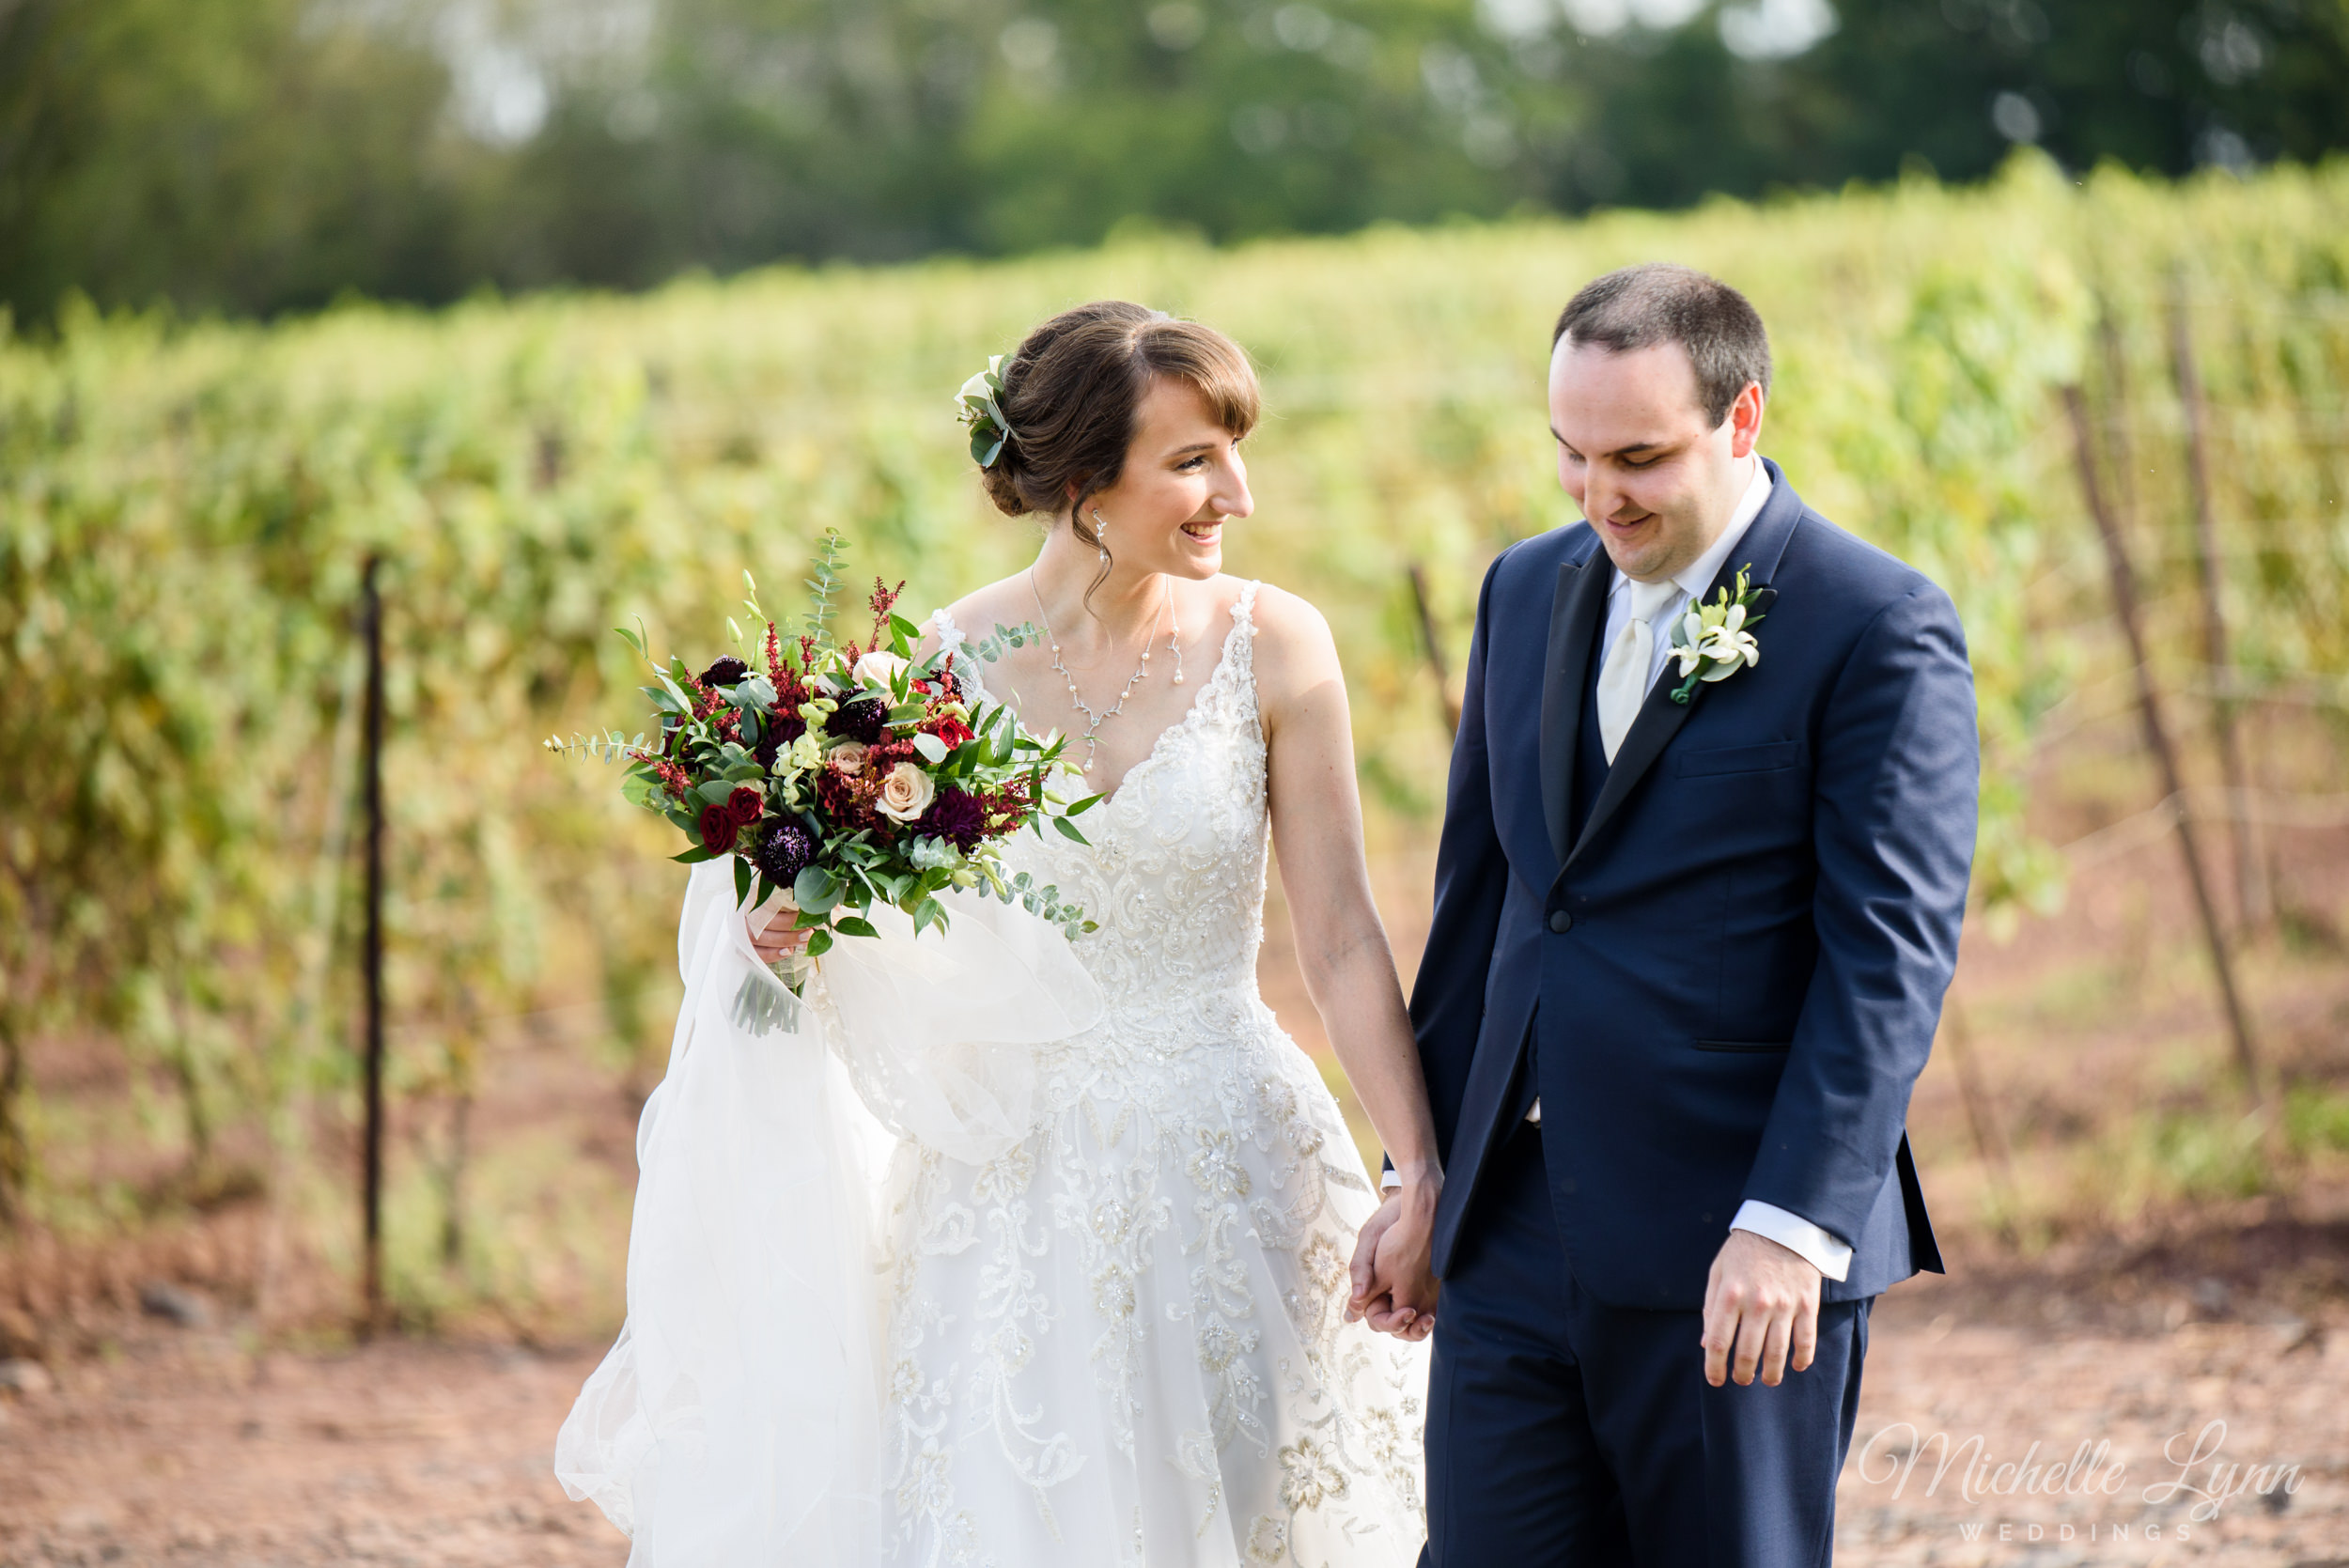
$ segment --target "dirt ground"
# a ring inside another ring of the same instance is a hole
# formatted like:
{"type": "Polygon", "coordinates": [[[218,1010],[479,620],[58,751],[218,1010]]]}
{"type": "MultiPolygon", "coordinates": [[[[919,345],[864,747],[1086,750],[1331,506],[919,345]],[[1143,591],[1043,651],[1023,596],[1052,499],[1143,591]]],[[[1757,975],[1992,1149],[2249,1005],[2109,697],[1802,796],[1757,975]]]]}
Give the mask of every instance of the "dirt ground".
{"type": "MultiPolygon", "coordinates": [[[[1906,1285],[1878,1304],[1858,1435],[1842,1483],[1837,1561],[1856,1565],[2240,1564],[2247,1568],[2349,1564],[2349,1315],[2295,1316],[2273,1273],[2246,1280],[2188,1247],[2135,1260],[2177,1285],[2119,1291],[2108,1267],[2051,1286],[2043,1274],[1906,1285]]],[[[358,1563],[458,1568],[619,1568],[627,1545],[589,1505],[568,1502],[547,1469],[552,1436],[597,1348],[547,1351],[390,1341],[342,1353],[252,1352],[232,1330],[176,1329],[155,1322],[126,1332],[113,1357],[63,1365],[46,1389],[0,1396],[0,1568],[112,1563],[268,1568],[358,1563]]],[[[2338,1256],[2341,1225],[2267,1225],[2284,1251],[2338,1256]]],[[[2240,1263],[2253,1222],[2211,1242],[2240,1263]]]]}

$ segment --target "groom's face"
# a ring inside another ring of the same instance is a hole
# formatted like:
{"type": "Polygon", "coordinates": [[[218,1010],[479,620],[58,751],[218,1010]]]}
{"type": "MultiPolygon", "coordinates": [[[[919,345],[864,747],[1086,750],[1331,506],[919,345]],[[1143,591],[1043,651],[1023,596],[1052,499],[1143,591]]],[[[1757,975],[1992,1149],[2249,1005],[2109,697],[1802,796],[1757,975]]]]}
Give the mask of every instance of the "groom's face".
{"type": "Polygon", "coordinates": [[[1670,342],[1623,353],[1562,338],[1553,352],[1548,389],[1551,429],[1557,442],[1560,482],[1601,540],[1617,568],[1637,582],[1662,582],[1697,559],[1712,545],[1735,506],[1742,476],[1740,460],[1751,452],[1761,423],[1762,393],[1750,385],[1718,427],[1706,419],[1692,362],[1683,347],[1670,342]]]}

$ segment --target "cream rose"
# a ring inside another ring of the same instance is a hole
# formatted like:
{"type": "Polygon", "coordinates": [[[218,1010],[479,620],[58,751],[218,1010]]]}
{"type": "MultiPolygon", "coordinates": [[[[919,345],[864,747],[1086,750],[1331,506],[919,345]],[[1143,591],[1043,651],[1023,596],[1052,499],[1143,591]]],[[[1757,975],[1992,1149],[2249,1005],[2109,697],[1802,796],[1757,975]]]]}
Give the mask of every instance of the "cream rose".
{"type": "Polygon", "coordinates": [[[933,802],[936,786],[928,774],[910,761],[901,761],[894,766],[885,780],[877,807],[883,814],[900,822],[910,822],[924,814],[933,802]]]}
{"type": "Polygon", "coordinates": [[[863,655],[852,667],[852,674],[857,680],[867,685],[884,687],[889,686],[896,675],[910,668],[910,660],[885,650],[876,650],[863,655]]]}
{"type": "Polygon", "coordinates": [[[867,765],[868,748],[863,742],[849,740],[833,747],[827,754],[827,760],[835,770],[846,777],[854,777],[863,772],[867,765]]]}

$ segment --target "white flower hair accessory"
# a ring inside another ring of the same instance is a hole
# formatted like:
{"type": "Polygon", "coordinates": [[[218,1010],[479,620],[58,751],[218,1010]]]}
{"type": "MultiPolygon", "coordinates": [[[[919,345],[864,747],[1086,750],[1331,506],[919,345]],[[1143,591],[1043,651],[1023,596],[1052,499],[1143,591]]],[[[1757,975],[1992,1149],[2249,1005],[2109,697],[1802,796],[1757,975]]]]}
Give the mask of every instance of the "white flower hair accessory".
{"type": "Polygon", "coordinates": [[[1765,618],[1758,605],[1763,593],[1750,584],[1750,567],[1739,570],[1733,588],[1720,588],[1712,603],[1691,607],[1672,628],[1671,657],[1677,659],[1681,684],[1671,692],[1672,701],[1686,706],[1699,683],[1716,683],[1759,661],[1759,644],[1750,629],[1765,618]]]}
{"type": "Polygon", "coordinates": [[[955,399],[957,416],[969,430],[971,456],[983,468],[992,468],[1013,433],[1002,410],[1003,388],[1001,371],[1003,355],[990,356],[987,368],[967,380],[955,399]]]}

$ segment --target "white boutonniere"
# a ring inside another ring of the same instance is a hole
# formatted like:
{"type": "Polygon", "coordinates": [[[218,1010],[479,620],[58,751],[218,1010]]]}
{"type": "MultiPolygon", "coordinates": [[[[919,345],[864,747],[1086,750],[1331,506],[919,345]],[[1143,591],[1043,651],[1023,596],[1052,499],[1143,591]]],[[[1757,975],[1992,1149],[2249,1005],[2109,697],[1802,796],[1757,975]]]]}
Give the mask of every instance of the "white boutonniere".
{"type": "Polygon", "coordinates": [[[1699,683],[1717,683],[1759,661],[1759,644],[1750,629],[1766,617],[1754,608],[1760,592],[1750,585],[1750,567],[1738,572],[1733,588],[1720,588],[1712,603],[1692,606],[1673,627],[1672,657],[1678,659],[1681,684],[1670,693],[1673,702],[1686,706],[1699,683]]]}

